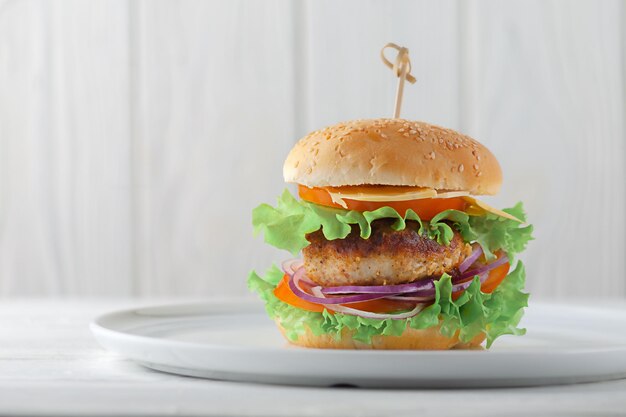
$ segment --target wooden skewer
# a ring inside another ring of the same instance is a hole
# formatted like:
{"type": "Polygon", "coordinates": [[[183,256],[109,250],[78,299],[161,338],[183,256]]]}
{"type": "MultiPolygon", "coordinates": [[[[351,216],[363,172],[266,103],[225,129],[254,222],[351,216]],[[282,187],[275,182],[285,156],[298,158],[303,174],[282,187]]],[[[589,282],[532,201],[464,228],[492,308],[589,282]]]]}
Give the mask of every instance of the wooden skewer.
{"type": "Polygon", "coordinates": [[[383,47],[381,51],[381,58],[386,66],[393,70],[395,75],[399,78],[397,86],[393,118],[399,118],[402,104],[404,84],[405,80],[413,84],[417,81],[414,76],[410,74],[411,70],[411,65],[409,57],[409,51],[406,47],[401,47],[393,43],[389,43],[383,47]],[[385,57],[384,53],[386,48],[392,48],[398,51],[395,61],[393,64],[385,57]]]}

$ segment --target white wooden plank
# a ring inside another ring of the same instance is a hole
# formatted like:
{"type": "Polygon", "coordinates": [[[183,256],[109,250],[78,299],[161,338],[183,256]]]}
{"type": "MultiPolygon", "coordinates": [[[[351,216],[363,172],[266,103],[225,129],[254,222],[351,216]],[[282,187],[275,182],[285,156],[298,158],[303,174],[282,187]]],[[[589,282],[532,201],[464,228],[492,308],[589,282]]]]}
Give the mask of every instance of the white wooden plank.
{"type": "Polygon", "coordinates": [[[505,176],[503,191],[497,202],[508,205],[522,199],[526,202],[531,222],[536,226],[536,241],[532,242],[526,257],[528,265],[528,286],[533,294],[624,296],[626,285],[624,276],[625,256],[625,177],[624,78],[626,71],[622,58],[623,2],[559,1],[482,1],[469,3],[464,9],[465,67],[463,128],[490,147],[501,161],[505,176]]]}
{"type": "Polygon", "coordinates": [[[409,48],[413,72],[418,81],[414,85],[406,83],[401,116],[409,119],[422,120],[454,128],[458,126],[459,104],[459,56],[457,3],[453,1],[400,1],[352,0],[339,2],[325,0],[306,2],[306,33],[304,49],[308,51],[301,70],[306,73],[306,85],[308,94],[307,115],[304,126],[299,127],[301,133],[345,120],[361,118],[392,117],[397,79],[381,60],[378,52],[389,41],[409,48]]]}
{"type": "Polygon", "coordinates": [[[534,294],[624,295],[624,157],[624,5],[618,1],[528,2],[384,2],[351,0],[343,2],[123,2],[0,2],[0,294],[181,293],[242,293],[248,268],[260,268],[287,255],[251,238],[250,211],[259,201],[272,201],[282,188],[281,162],[294,139],[312,129],[344,119],[390,115],[396,81],[379,60],[378,49],[390,40],[409,47],[418,84],[406,86],[403,116],[463,129],[494,149],[505,170],[505,185],[496,205],[525,200],[538,233],[528,252],[529,286],[534,294]]]}
{"type": "Polygon", "coordinates": [[[127,15],[126,2],[121,1],[70,1],[50,3],[42,1],[4,2],[0,5],[0,210],[0,293],[5,296],[15,294],[120,294],[130,290],[129,225],[129,143],[127,15]]]}
{"type": "Polygon", "coordinates": [[[134,217],[136,238],[134,246],[141,294],[246,293],[245,282],[249,270],[254,267],[264,270],[273,262],[289,256],[286,252],[278,252],[252,236],[251,209],[262,202],[273,202],[283,188],[282,163],[294,140],[293,121],[294,116],[292,14],[290,3],[282,1],[176,2],[139,2],[137,11],[139,26],[137,34],[137,115],[134,174],[137,188],[134,217]]]}

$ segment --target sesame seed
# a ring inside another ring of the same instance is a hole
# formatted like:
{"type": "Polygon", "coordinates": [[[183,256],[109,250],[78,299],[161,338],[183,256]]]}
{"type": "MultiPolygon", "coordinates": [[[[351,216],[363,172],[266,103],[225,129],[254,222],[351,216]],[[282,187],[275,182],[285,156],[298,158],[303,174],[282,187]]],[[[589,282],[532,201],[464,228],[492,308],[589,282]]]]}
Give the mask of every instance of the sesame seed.
{"type": "Polygon", "coordinates": [[[465,165],[461,164],[458,166],[458,171],[461,172],[465,171],[464,170],[464,166],[465,165]]]}
{"type": "Polygon", "coordinates": [[[383,138],[387,138],[388,136],[386,134],[382,133],[379,135],[383,138]]]}
{"type": "Polygon", "coordinates": [[[405,129],[403,128],[401,128],[397,131],[400,133],[405,132],[405,129]]]}
{"type": "Polygon", "coordinates": [[[417,133],[417,131],[415,130],[410,130],[409,133],[413,135],[417,133]]]}
{"type": "Polygon", "coordinates": [[[473,167],[476,171],[477,170],[479,169],[479,166],[476,164],[474,164],[473,167]]]}
{"type": "Polygon", "coordinates": [[[433,151],[431,151],[430,155],[430,159],[434,160],[435,158],[435,152],[433,151]]]}
{"type": "Polygon", "coordinates": [[[478,173],[477,171],[476,177],[480,177],[482,174],[483,173],[479,171],[478,173]]]}
{"type": "Polygon", "coordinates": [[[405,137],[409,137],[409,133],[403,133],[404,138],[405,137]]]}

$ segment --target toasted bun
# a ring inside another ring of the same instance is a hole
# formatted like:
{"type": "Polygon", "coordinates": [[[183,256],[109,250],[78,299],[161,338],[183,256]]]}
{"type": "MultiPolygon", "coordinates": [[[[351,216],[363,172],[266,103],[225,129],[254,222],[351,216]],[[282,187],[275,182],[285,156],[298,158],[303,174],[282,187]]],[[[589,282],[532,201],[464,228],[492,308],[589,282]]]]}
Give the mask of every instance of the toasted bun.
{"type": "MultiPolygon", "coordinates": [[[[373,336],[371,343],[364,343],[353,339],[351,330],[344,329],[339,340],[331,335],[325,335],[315,336],[307,326],[305,332],[296,341],[292,341],[285,337],[290,343],[303,347],[331,349],[368,349],[391,350],[437,350],[460,349],[477,349],[485,339],[485,335],[481,333],[467,343],[461,342],[457,335],[451,338],[441,335],[438,326],[425,329],[415,329],[407,327],[401,336],[373,336]]],[[[285,330],[279,322],[277,322],[279,330],[285,336],[285,330]]]]}
{"type": "Polygon", "coordinates": [[[497,194],[502,181],[501,169],[496,159],[488,149],[473,139],[455,131],[426,123],[397,119],[352,120],[313,132],[299,141],[288,155],[283,168],[285,181],[312,187],[336,187],[354,185],[388,185],[425,187],[440,190],[466,191],[474,195],[497,194]]]}

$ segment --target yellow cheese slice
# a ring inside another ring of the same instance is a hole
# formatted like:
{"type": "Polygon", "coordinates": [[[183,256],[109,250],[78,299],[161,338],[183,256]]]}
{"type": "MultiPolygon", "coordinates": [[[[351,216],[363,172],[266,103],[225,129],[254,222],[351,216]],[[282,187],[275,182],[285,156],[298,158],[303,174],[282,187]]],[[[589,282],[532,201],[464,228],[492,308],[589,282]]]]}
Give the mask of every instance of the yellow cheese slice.
{"type": "Polygon", "coordinates": [[[462,197],[469,196],[469,193],[465,191],[444,191],[442,192],[437,192],[437,194],[434,198],[449,198],[462,197]]]}
{"type": "Polygon", "coordinates": [[[487,212],[512,220],[522,223],[523,221],[514,216],[501,210],[492,207],[485,203],[470,196],[463,197],[470,205],[465,211],[470,215],[483,215],[487,212]]]}
{"type": "Polygon", "coordinates": [[[522,221],[514,216],[491,206],[470,196],[468,192],[464,191],[443,191],[438,193],[436,190],[429,188],[405,187],[402,186],[390,187],[386,189],[373,189],[366,186],[353,186],[349,187],[334,188],[330,187],[326,188],[333,202],[347,209],[347,205],[344,199],[372,202],[405,201],[432,198],[449,198],[462,197],[470,204],[465,211],[471,215],[482,215],[489,213],[522,223],[522,221]]]}
{"type": "Polygon", "coordinates": [[[367,192],[359,191],[357,186],[355,190],[345,190],[339,191],[332,188],[326,188],[331,197],[332,201],[347,209],[347,205],[343,199],[373,202],[400,201],[406,201],[419,199],[432,198],[436,197],[437,193],[434,189],[426,188],[404,187],[392,187],[387,190],[378,190],[374,192],[367,192]]]}

